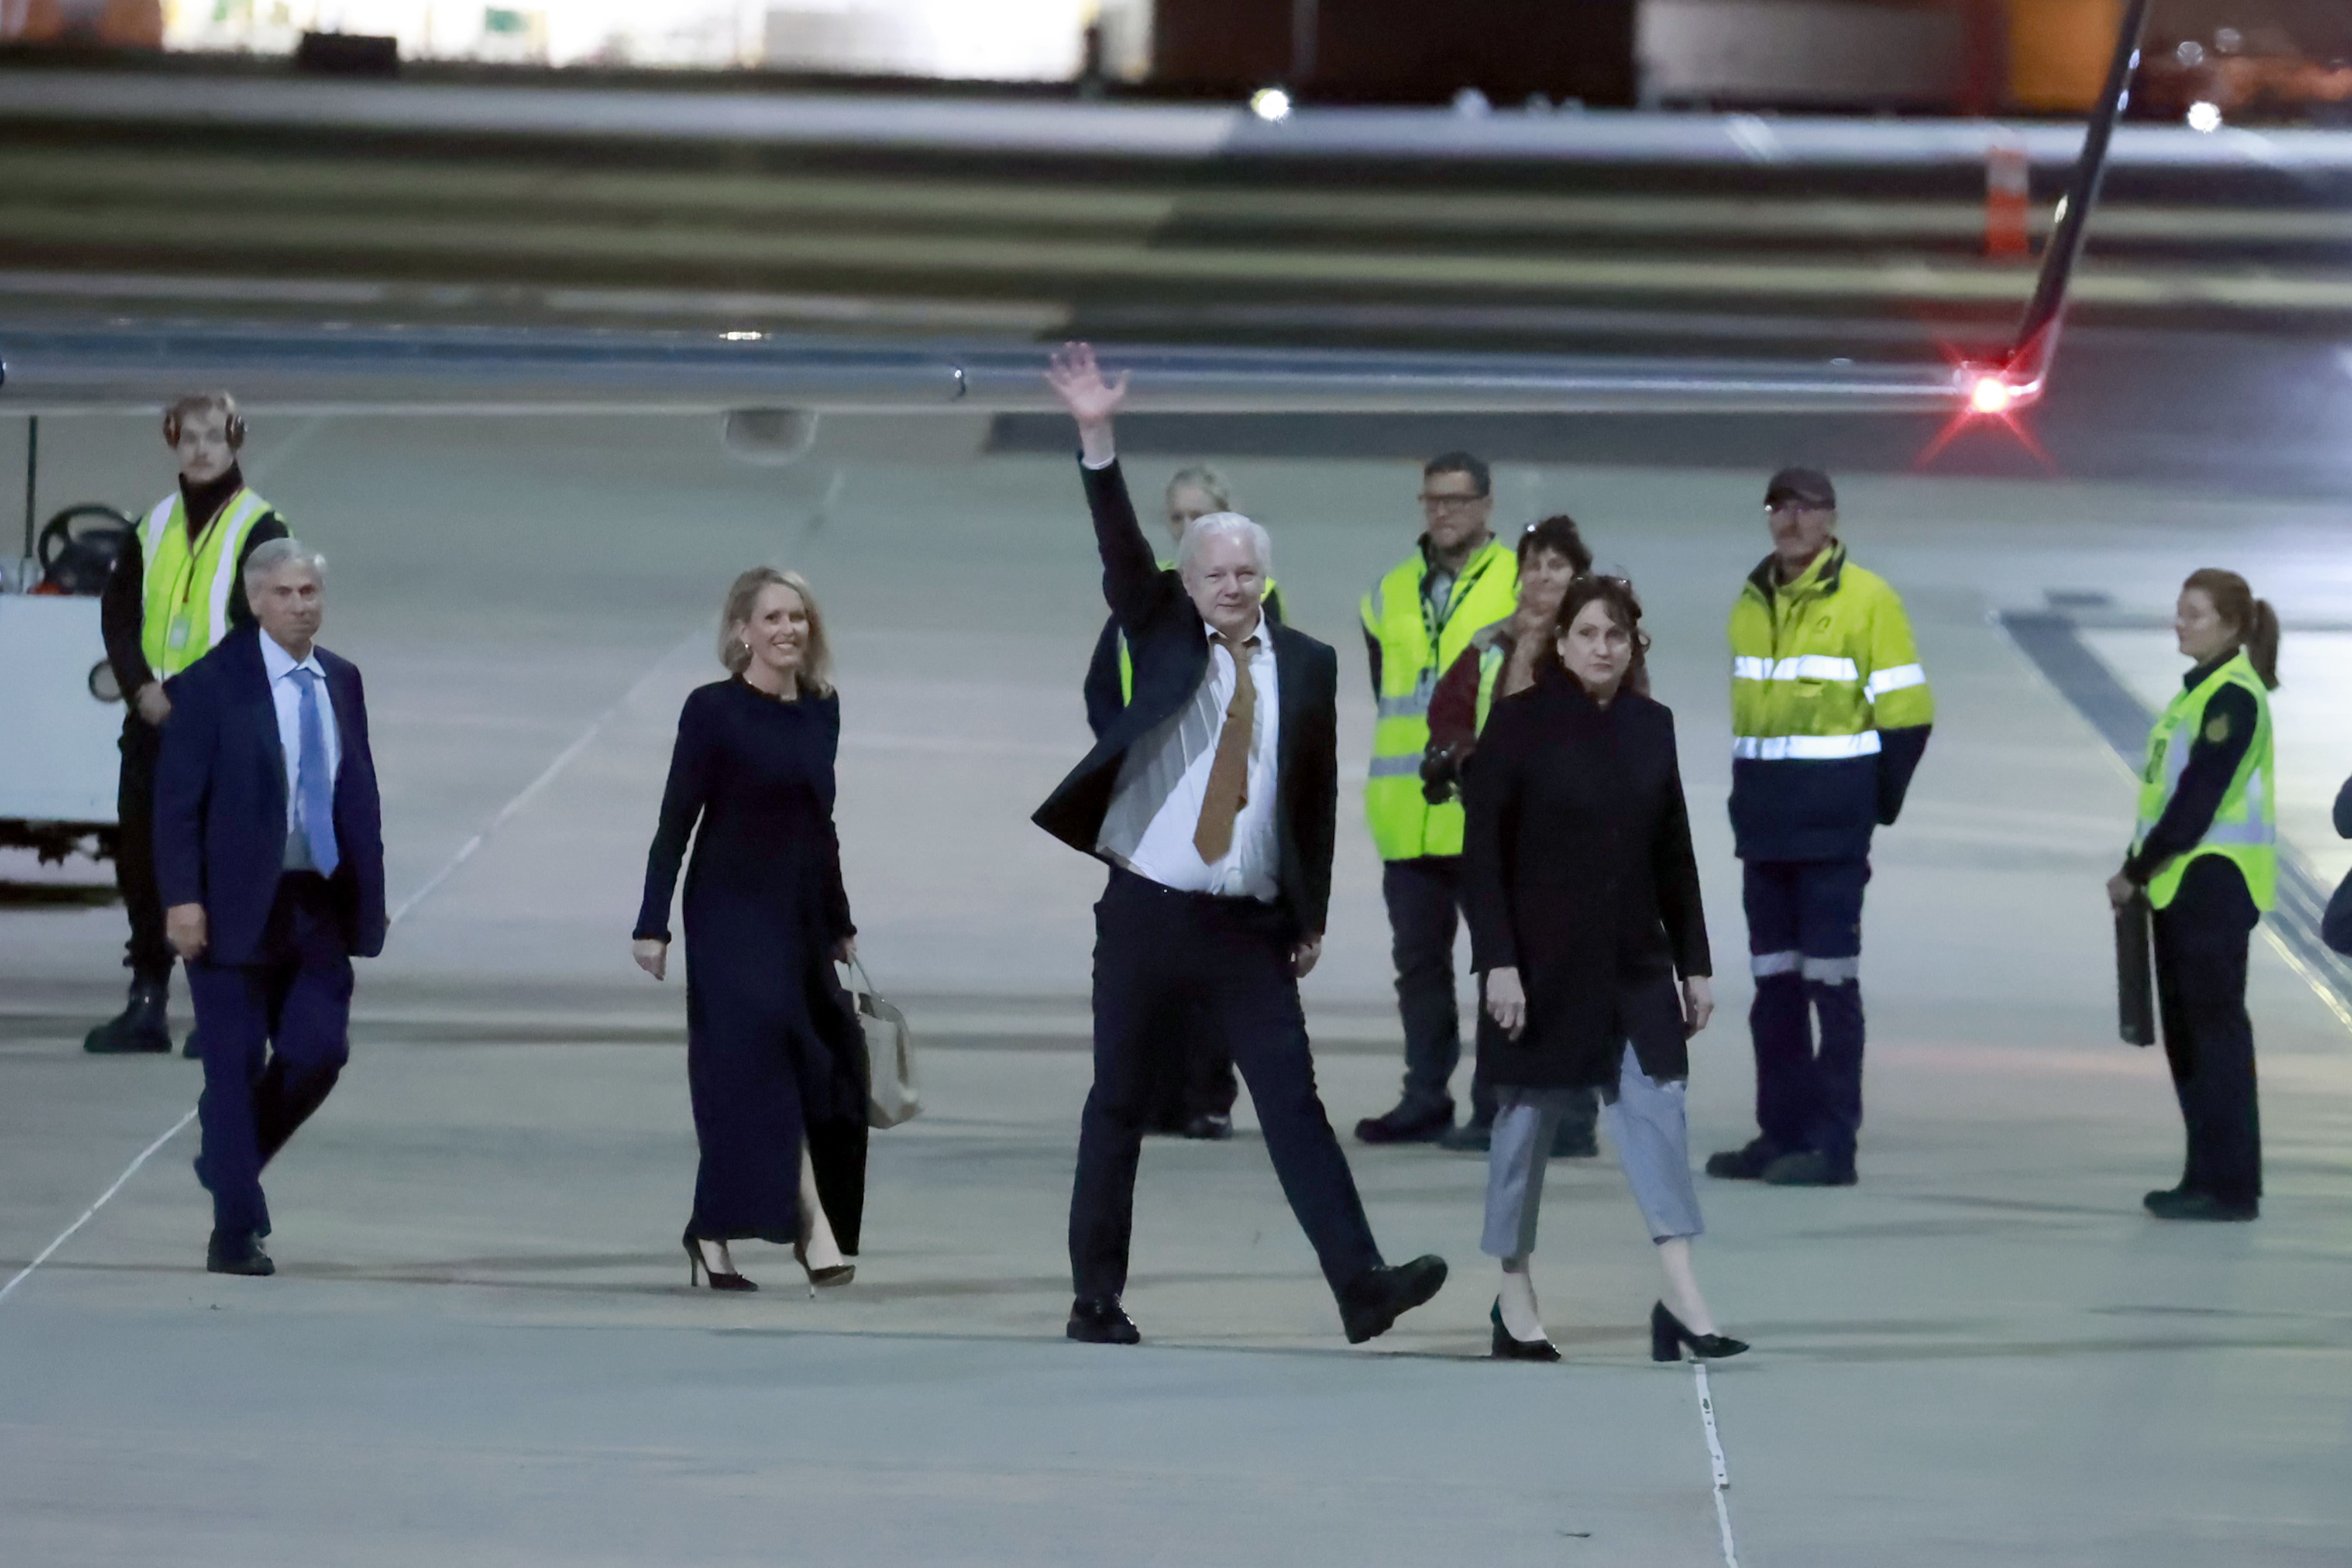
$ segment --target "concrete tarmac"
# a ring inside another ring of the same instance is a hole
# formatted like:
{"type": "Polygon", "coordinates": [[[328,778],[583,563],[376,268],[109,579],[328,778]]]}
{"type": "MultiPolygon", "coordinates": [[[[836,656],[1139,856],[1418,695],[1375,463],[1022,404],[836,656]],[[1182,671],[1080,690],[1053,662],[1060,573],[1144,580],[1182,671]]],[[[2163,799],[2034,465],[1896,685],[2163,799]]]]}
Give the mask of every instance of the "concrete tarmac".
{"type": "MultiPolygon", "coordinates": [[[[11,1562],[44,1564],[752,1562],[1713,1563],[1725,1561],[1692,1373],[1646,1360],[1655,1262],[1611,1161],[1556,1166],[1537,1274],[1562,1367],[1485,1363],[1493,1266],[1475,1252],[1484,1165],[1429,1149],[1350,1150],[1383,1248],[1452,1258],[1446,1291],[1370,1348],[1349,1350],[1246,1115],[1231,1144],[1151,1143],[1139,1195],[1131,1352],[1068,1346],[1063,1225],[1080,1100],[1094,868],[1024,820],[1085,743],[1076,685],[1101,613],[1076,479],[1066,458],[978,456],[982,426],[836,420],[792,469],[736,465],[703,421],[263,422],[250,473],[332,562],[327,642],[367,672],[400,921],[384,958],[362,966],[352,1068],[271,1173],[276,1279],[203,1274],[205,1209],[184,1131],[0,1305],[0,1506],[11,1562]],[[678,700],[711,676],[712,612],[730,574],[764,558],[808,571],[833,620],[844,688],[841,829],[863,949],[925,1043],[926,1116],[877,1138],[859,1279],[812,1300],[776,1249],[743,1248],[758,1296],[689,1294],[675,1273],[694,1159],[682,1072],[683,996],[629,968],[626,938],[678,700]]],[[[2067,589],[2158,614],[2189,568],[2235,565],[2297,626],[2346,620],[2352,582],[2332,507],[2118,487],[1871,477],[1845,485],[1848,542],[1906,595],[1940,703],[1936,737],[1903,822],[1880,837],[1864,952],[1873,1038],[1861,1186],[1822,1193],[1706,1184],[1699,1270],[1722,1324],[1758,1349],[1712,1369],[1738,1560],[1750,1565],[2339,1563],[2352,1334],[2340,1285],[2352,1247],[2352,1051],[2336,1013],[2259,938],[2251,995],[2263,1063],[2269,1193],[2256,1226],[2172,1228],[2144,1217],[2138,1194],[2175,1179],[2180,1135],[2160,1057],[2116,1044],[2103,881],[2128,834],[2130,778],[1988,617],[2067,589]]],[[[1760,553],[1760,472],[1513,465],[1497,471],[1500,525],[1566,508],[1649,605],[1657,693],[1677,711],[1717,956],[1721,1013],[1694,1047],[1694,1155],[1748,1135],[1743,930],[1727,828],[1722,613],[1760,553]]],[[[78,1036],[119,998],[120,910],[27,889],[68,877],[9,862],[0,933],[0,1272],[16,1275],[193,1104],[194,1063],[84,1058],[78,1036]]],[[[1356,665],[1353,600],[1416,531],[1411,464],[1291,456],[1232,462],[1241,505],[1268,522],[1295,619],[1356,665]]],[[[1356,804],[1371,703],[1357,678],[1342,686],[1343,816],[1328,954],[1306,991],[1334,1123],[1386,1108],[1399,1065],[1377,871],[1356,804]]],[[[143,504],[171,479],[144,419],[45,423],[44,492],[143,504]]],[[[2297,800],[2352,764],[2338,731],[2281,736],[2297,800]]],[[[2341,711],[2343,670],[2311,659],[2291,671],[2314,716],[2341,711]]],[[[1147,499],[1172,464],[1150,458],[1132,476],[1147,499]]]]}

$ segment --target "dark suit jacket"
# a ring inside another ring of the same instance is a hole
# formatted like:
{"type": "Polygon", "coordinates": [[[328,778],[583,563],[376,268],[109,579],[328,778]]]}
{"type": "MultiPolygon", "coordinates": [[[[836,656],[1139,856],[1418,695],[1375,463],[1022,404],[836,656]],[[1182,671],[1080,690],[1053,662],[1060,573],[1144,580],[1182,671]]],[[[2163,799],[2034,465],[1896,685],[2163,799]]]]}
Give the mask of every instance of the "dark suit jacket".
{"type": "MultiPolygon", "coordinates": [[[[247,625],[231,633],[208,654],[166,685],[173,708],[163,729],[154,794],[154,851],[157,882],[164,906],[201,903],[208,912],[208,963],[236,965],[262,962],[261,942],[282,869],[287,836],[286,764],[257,626],[247,625]]],[[[322,647],[315,650],[325,673],[341,749],[332,808],[340,863],[329,885],[341,917],[347,950],[355,956],[373,956],[382,951],[386,931],[380,798],[370,747],[363,689],[357,668],[322,647]]]]}
{"type": "Polygon", "coordinates": [[[1517,966],[1528,999],[1528,1025],[1516,1042],[1481,1035],[1481,1070],[1497,1086],[1568,1088],[1614,1084],[1623,1042],[1630,1038],[1645,1074],[1660,1081],[1687,1078],[1688,1062],[1675,976],[1707,975],[1711,963],[1671,712],[1647,697],[1626,691],[1601,710],[1553,659],[1539,659],[1534,686],[1496,704],[1465,774],[1465,899],[1476,971],[1517,966]]]}
{"type": "MultiPolygon", "coordinates": [[[[1129,644],[1135,669],[1134,699],[1108,721],[1095,747],[1034,815],[1035,824],[1076,848],[1093,854],[1127,751],[1190,702],[1209,668],[1210,647],[1204,624],[1173,570],[1160,570],[1139,524],[1117,463],[1104,469],[1082,471],[1104,568],[1104,595],[1129,644]]],[[[1336,656],[1329,647],[1267,617],[1276,665],[1279,704],[1277,832],[1280,901],[1303,935],[1321,935],[1326,924],[1336,823],[1336,656]]]]}

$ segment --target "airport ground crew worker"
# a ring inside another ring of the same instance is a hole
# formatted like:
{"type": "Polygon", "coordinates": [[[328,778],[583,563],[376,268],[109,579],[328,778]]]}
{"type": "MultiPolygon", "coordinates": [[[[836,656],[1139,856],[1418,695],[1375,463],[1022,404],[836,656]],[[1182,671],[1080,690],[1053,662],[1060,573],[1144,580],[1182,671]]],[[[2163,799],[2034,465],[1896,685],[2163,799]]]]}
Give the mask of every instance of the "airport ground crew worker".
{"type": "MultiPolygon", "coordinates": [[[[1192,1017],[1171,1014],[1164,1022],[1168,1033],[1153,1056],[1165,1069],[1150,1098],[1146,1128],[1202,1140],[1221,1140],[1232,1136],[1231,1112],[1239,1090],[1233,1064],[1218,1033],[1192,1017]]],[[[1132,699],[1133,668],[1130,651],[1115,616],[1108,617],[1093,654],[1083,688],[1087,721],[1097,740],[1132,699]]],[[[1164,495],[1169,555],[1159,562],[1162,570],[1171,570],[1186,529],[1200,517],[1233,510],[1232,489],[1220,471],[1203,463],[1181,468],[1169,480],[1164,495]]],[[[1282,598],[1276,582],[1266,579],[1262,603],[1268,619],[1278,624],[1284,620],[1282,598]]]]}
{"type": "Polygon", "coordinates": [[[1788,1185],[1852,1185],[1863,1106],[1864,1019],[1858,984],[1861,915],[1873,828],[1895,823],[1931,731],[1933,700],[1900,598],[1885,580],[1851,563],[1838,539],[1835,490],[1825,473],[1794,467],[1773,477],[1765,501],[1773,550],[1749,576],[1729,616],[1734,753],[1730,813],[1743,878],[1755,993],[1750,1015],[1760,1135],[1744,1147],[1710,1157],[1709,1175],[1788,1185]]]}
{"type": "Polygon", "coordinates": [[[152,806],[160,731],[172,707],[165,684],[216,646],[230,630],[255,620],[240,577],[246,559],[257,545],[289,533],[279,514],[247,487],[236,460],[247,431],[234,398],[225,391],[178,397],[165,411],[162,430],[180,466],[177,489],[152,509],[119,553],[101,595],[100,620],[108,659],[128,707],[121,745],[116,871],[131,930],[125,963],[132,973],[125,1010],[88,1033],[84,1048],[95,1053],[169,1052],[173,1044],[164,1015],[174,962],[154,876],[152,806]]]}
{"type": "Polygon", "coordinates": [[[2245,1003],[2249,939],[2262,913],[2273,906],[2278,868],[2275,766],[2268,692],[2275,688],[2279,627],[2273,610],[2235,573],[2206,569],[2189,576],[2178,600],[2175,626],[2179,650],[2195,665],[2150,733],[2132,851],[2107,889],[2116,904],[2144,895],[2153,910],[2157,990],[2164,1045],[2186,1127],[2187,1157],[2179,1184],[2145,1195],[2146,1209],[2160,1219],[2251,1221],[2258,1215],[2262,1176],[2253,1041],[2245,1003]]]}
{"type": "Polygon", "coordinates": [[[1425,530],[1412,552],[1385,575],[1362,602],[1361,614],[1378,713],[1365,798],[1367,821],[1381,860],[1406,1058],[1402,1095],[1391,1110],[1358,1121],[1354,1134],[1366,1142],[1435,1142],[1453,1130],[1454,1108],[1449,1087],[1461,1050],[1453,948],[1460,919],[1464,816],[1460,801],[1433,803],[1424,796],[1422,772],[1429,739],[1429,705],[1442,674],[1460,658],[1475,634],[1513,614],[1518,584],[1515,552],[1492,536],[1492,483],[1486,464],[1468,452],[1454,451],[1424,464],[1420,497],[1425,530]]]}
{"type": "MultiPolygon", "coordinates": [[[[1422,768],[1423,796],[1434,805],[1459,799],[1463,776],[1496,703],[1532,686],[1538,660],[1551,654],[1561,604],[1574,581],[1590,572],[1593,560],[1572,518],[1561,513],[1528,525],[1516,546],[1517,603],[1512,615],[1474,634],[1469,645],[1441,677],[1429,702],[1429,738],[1422,768]]],[[[1489,1037],[1500,1028],[1484,1005],[1476,1011],[1479,1047],[1470,1117],[1437,1140],[1441,1147],[1460,1152],[1488,1152],[1497,1103],[1485,1073],[1495,1054],[1489,1037]]],[[[1598,1091],[1574,1090],[1556,1123],[1549,1158],[1597,1156],[1598,1091]]]]}

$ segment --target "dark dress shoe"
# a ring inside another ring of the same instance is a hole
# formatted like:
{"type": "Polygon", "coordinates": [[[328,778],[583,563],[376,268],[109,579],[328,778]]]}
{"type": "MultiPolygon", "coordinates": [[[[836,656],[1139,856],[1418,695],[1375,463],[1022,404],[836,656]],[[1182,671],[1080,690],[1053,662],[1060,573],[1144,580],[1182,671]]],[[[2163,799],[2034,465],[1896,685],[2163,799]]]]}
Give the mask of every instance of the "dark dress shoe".
{"type": "Polygon", "coordinates": [[[1560,1353],[1549,1340],[1521,1341],[1514,1337],[1506,1327],[1500,1313],[1498,1298],[1490,1312],[1493,1328],[1492,1355],[1493,1359],[1556,1363],[1561,1359],[1560,1353]]]}
{"type": "Polygon", "coordinates": [[[1346,1338],[1350,1344],[1363,1343],[1386,1332],[1402,1314],[1429,1301],[1444,1285],[1448,1267],[1442,1258],[1427,1254],[1402,1265],[1378,1267],[1350,1282],[1341,1294],[1339,1304],[1346,1338]]]}
{"type": "Polygon", "coordinates": [[[1435,1140],[1438,1146],[1450,1152],[1486,1153],[1491,1151],[1492,1125],[1472,1121],[1448,1130],[1435,1140]]]}
{"type": "Polygon", "coordinates": [[[1760,1137],[1738,1150],[1719,1152],[1710,1156],[1705,1167],[1706,1174],[1714,1178],[1730,1180],[1762,1180],[1765,1170],[1782,1153],[1778,1146],[1760,1137]]]}
{"type": "Polygon", "coordinates": [[[1118,1300],[1109,1298],[1079,1298],[1075,1300],[1066,1329],[1066,1337],[1080,1342],[1130,1345],[1140,1342],[1139,1329],[1125,1312],[1118,1300]]]}
{"type": "Polygon", "coordinates": [[[1819,1152],[1807,1150],[1781,1155],[1765,1168],[1761,1179],[1767,1184],[1780,1186],[1827,1187],[1856,1185],[1856,1173],[1852,1166],[1838,1167],[1819,1152]]]}
{"type": "Polygon", "coordinates": [[[1751,1347],[1746,1342],[1720,1334],[1696,1334],[1660,1302],[1654,1305],[1651,1321],[1653,1360],[1660,1363],[1680,1361],[1682,1347],[1687,1346],[1695,1360],[1724,1359],[1742,1353],[1751,1347]]]}
{"type": "Polygon", "coordinates": [[[115,1017],[89,1030],[85,1038],[84,1050],[93,1054],[169,1054],[173,1047],[165,1015],[168,994],[167,986],[133,983],[125,1009],[115,1017]]]}
{"type": "Polygon", "coordinates": [[[1181,1137],[1197,1141],[1222,1141],[1233,1137],[1233,1125],[1230,1114],[1202,1113],[1192,1117],[1181,1130],[1181,1137]]]}
{"type": "Polygon", "coordinates": [[[209,1273],[257,1277],[274,1275],[275,1266],[264,1248],[260,1238],[248,1231],[215,1231],[212,1233],[207,1247],[206,1268],[209,1273]]]}
{"type": "Polygon", "coordinates": [[[1372,1144],[1382,1144],[1438,1142],[1454,1125],[1454,1106],[1450,1100],[1422,1107],[1405,1101],[1381,1116],[1363,1119],[1357,1123],[1353,1133],[1359,1141],[1372,1144]]]}
{"type": "Polygon", "coordinates": [[[2143,1205],[2154,1218],[2223,1222],[2246,1222],[2258,1218],[2259,1204],[2230,1205],[2209,1193],[2178,1188],[2147,1193],[2143,1205]]]}

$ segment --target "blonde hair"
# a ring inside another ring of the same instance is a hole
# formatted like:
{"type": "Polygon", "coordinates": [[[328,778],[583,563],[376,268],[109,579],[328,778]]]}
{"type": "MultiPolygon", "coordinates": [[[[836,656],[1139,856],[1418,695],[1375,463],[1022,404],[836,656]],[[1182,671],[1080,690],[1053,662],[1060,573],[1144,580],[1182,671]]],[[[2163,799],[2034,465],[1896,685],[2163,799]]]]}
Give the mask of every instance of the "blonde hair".
{"type": "Polygon", "coordinates": [[[803,663],[796,678],[802,692],[824,698],[834,693],[831,654],[824,616],[805,577],[797,573],[762,565],[742,573],[732,582],[724,600],[718,649],[720,662],[732,674],[740,676],[751,663],[751,647],[740,634],[747,626],[761,594],[770,586],[784,585],[798,595],[806,612],[809,629],[803,663]]]}

